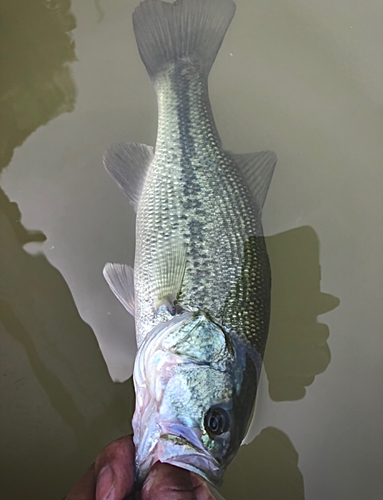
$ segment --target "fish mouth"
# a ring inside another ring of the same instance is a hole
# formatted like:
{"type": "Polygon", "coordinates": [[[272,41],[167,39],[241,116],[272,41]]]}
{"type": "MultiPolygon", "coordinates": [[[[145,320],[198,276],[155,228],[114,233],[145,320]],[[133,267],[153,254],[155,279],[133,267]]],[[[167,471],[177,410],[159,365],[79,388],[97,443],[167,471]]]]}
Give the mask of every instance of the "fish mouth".
{"type": "Polygon", "coordinates": [[[224,471],[220,462],[209,453],[203,446],[195,431],[185,426],[178,424],[160,424],[161,433],[154,449],[142,463],[137,464],[138,470],[138,479],[139,483],[144,481],[150,469],[157,461],[170,464],[195,473],[201,476],[212,485],[216,487],[221,485],[224,471]]]}

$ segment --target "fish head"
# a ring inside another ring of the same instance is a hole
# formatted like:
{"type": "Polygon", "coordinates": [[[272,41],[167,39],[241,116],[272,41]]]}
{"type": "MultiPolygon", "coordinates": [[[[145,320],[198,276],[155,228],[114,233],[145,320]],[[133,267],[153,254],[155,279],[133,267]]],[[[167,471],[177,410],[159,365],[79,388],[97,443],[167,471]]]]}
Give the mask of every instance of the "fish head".
{"type": "Polygon", "coordinates": [[[139,349],[135,364],[134,379],[136,390],[136,408],[133,420],[134,440],[136,448],[136,465],[139,481],[143,480],[154,463],[159,461],[171,464],[198,473],[216,487],[220,484],[225,469],[236,453],[243,439],[254,403],[257,381],[257,373],[254,363],[242,343],[228,334],[205,314],[198,312],[183,314],[156,328],[139,349]]]}

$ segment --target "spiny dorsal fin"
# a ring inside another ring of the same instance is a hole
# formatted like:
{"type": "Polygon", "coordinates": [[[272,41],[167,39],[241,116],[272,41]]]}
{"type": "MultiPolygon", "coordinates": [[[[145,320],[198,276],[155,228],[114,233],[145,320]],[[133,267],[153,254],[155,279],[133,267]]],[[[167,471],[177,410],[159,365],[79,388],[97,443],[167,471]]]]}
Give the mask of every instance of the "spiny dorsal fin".
{"type": "Polygon", "coordinates": [[[175,308],[174,304],[178,297],[180,292],[184,275],[186,264],[186,248],[184,243],[178,235],[173,235],[163,239],[156,251],[153,261],[154,263],[155,287],[154,299],[156,309],[165,304],[171,314],[175,314],[175,308]]]}
{"type": "Polygon", "coordinates": [[[253,193],[261,209],[263,207],[272,177],[277,160],[277,157],[275,153],[271,151],[262,151],[262,152],[242,154],[236,154],[229,152],[234,161],[241,169],[249,186],[250,191],[253,193]]]}
{"type": "Polygon", "coordinates": [[[134,281],[134,270],[129,265],[108,263],[104,267],[103,274],[113,293],[132,316],[135,314],[135,304],[134,281]]]}
{"type": "Polygon", "coordinates": [[[153,158],[153,148],[144,144],[134,143],[118,143],[110,146],[104,153],[103,159],[105,167],[108,172],[115,180],[128,197],[131,204],[136,212],[148,168],[153,158]]]}

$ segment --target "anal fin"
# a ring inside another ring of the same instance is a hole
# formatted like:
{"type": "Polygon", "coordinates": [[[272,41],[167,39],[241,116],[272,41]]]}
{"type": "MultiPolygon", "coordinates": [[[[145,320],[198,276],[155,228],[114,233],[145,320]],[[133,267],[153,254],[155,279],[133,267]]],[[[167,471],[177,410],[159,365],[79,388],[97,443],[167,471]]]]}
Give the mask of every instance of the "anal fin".
{"type": "Polygon", "coordinates": [[[125,193],[136,212],[146,175],[150,164],[153,158],[153,148],[144,144],[134,143],[119,143],[111,145],[104,153],[103,160],[106,169],[125,193]]]}
{"type": "Polygon", "coordinates": [[[103,274],[113,293],[132,316],[135,316],[135,304],[134,281],[134,270],[129,265],[108,263],[104,267],[103,274]]]}

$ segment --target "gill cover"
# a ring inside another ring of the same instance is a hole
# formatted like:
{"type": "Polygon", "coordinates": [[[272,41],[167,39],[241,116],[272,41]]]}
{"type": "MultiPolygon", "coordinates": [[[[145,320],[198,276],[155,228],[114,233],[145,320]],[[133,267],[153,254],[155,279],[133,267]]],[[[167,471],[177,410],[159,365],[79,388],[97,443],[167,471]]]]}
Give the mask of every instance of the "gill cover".
{"type": "Polygon", "coordinates": [[[244,436],[256,391],[257,377],[255,365],[242,341],[226,333],[203,312],[184,312],[168,322],[157,326],[147,337],[139,349],[134,370],[134,380],[136,391],[136,408],[133,420],[134,439],[136,447],[136,464],[139,481],[143,480],[152,465],[159,460],[198,473],[214,485],[219,485],[226,467],[236,453],[244,436]]]}

